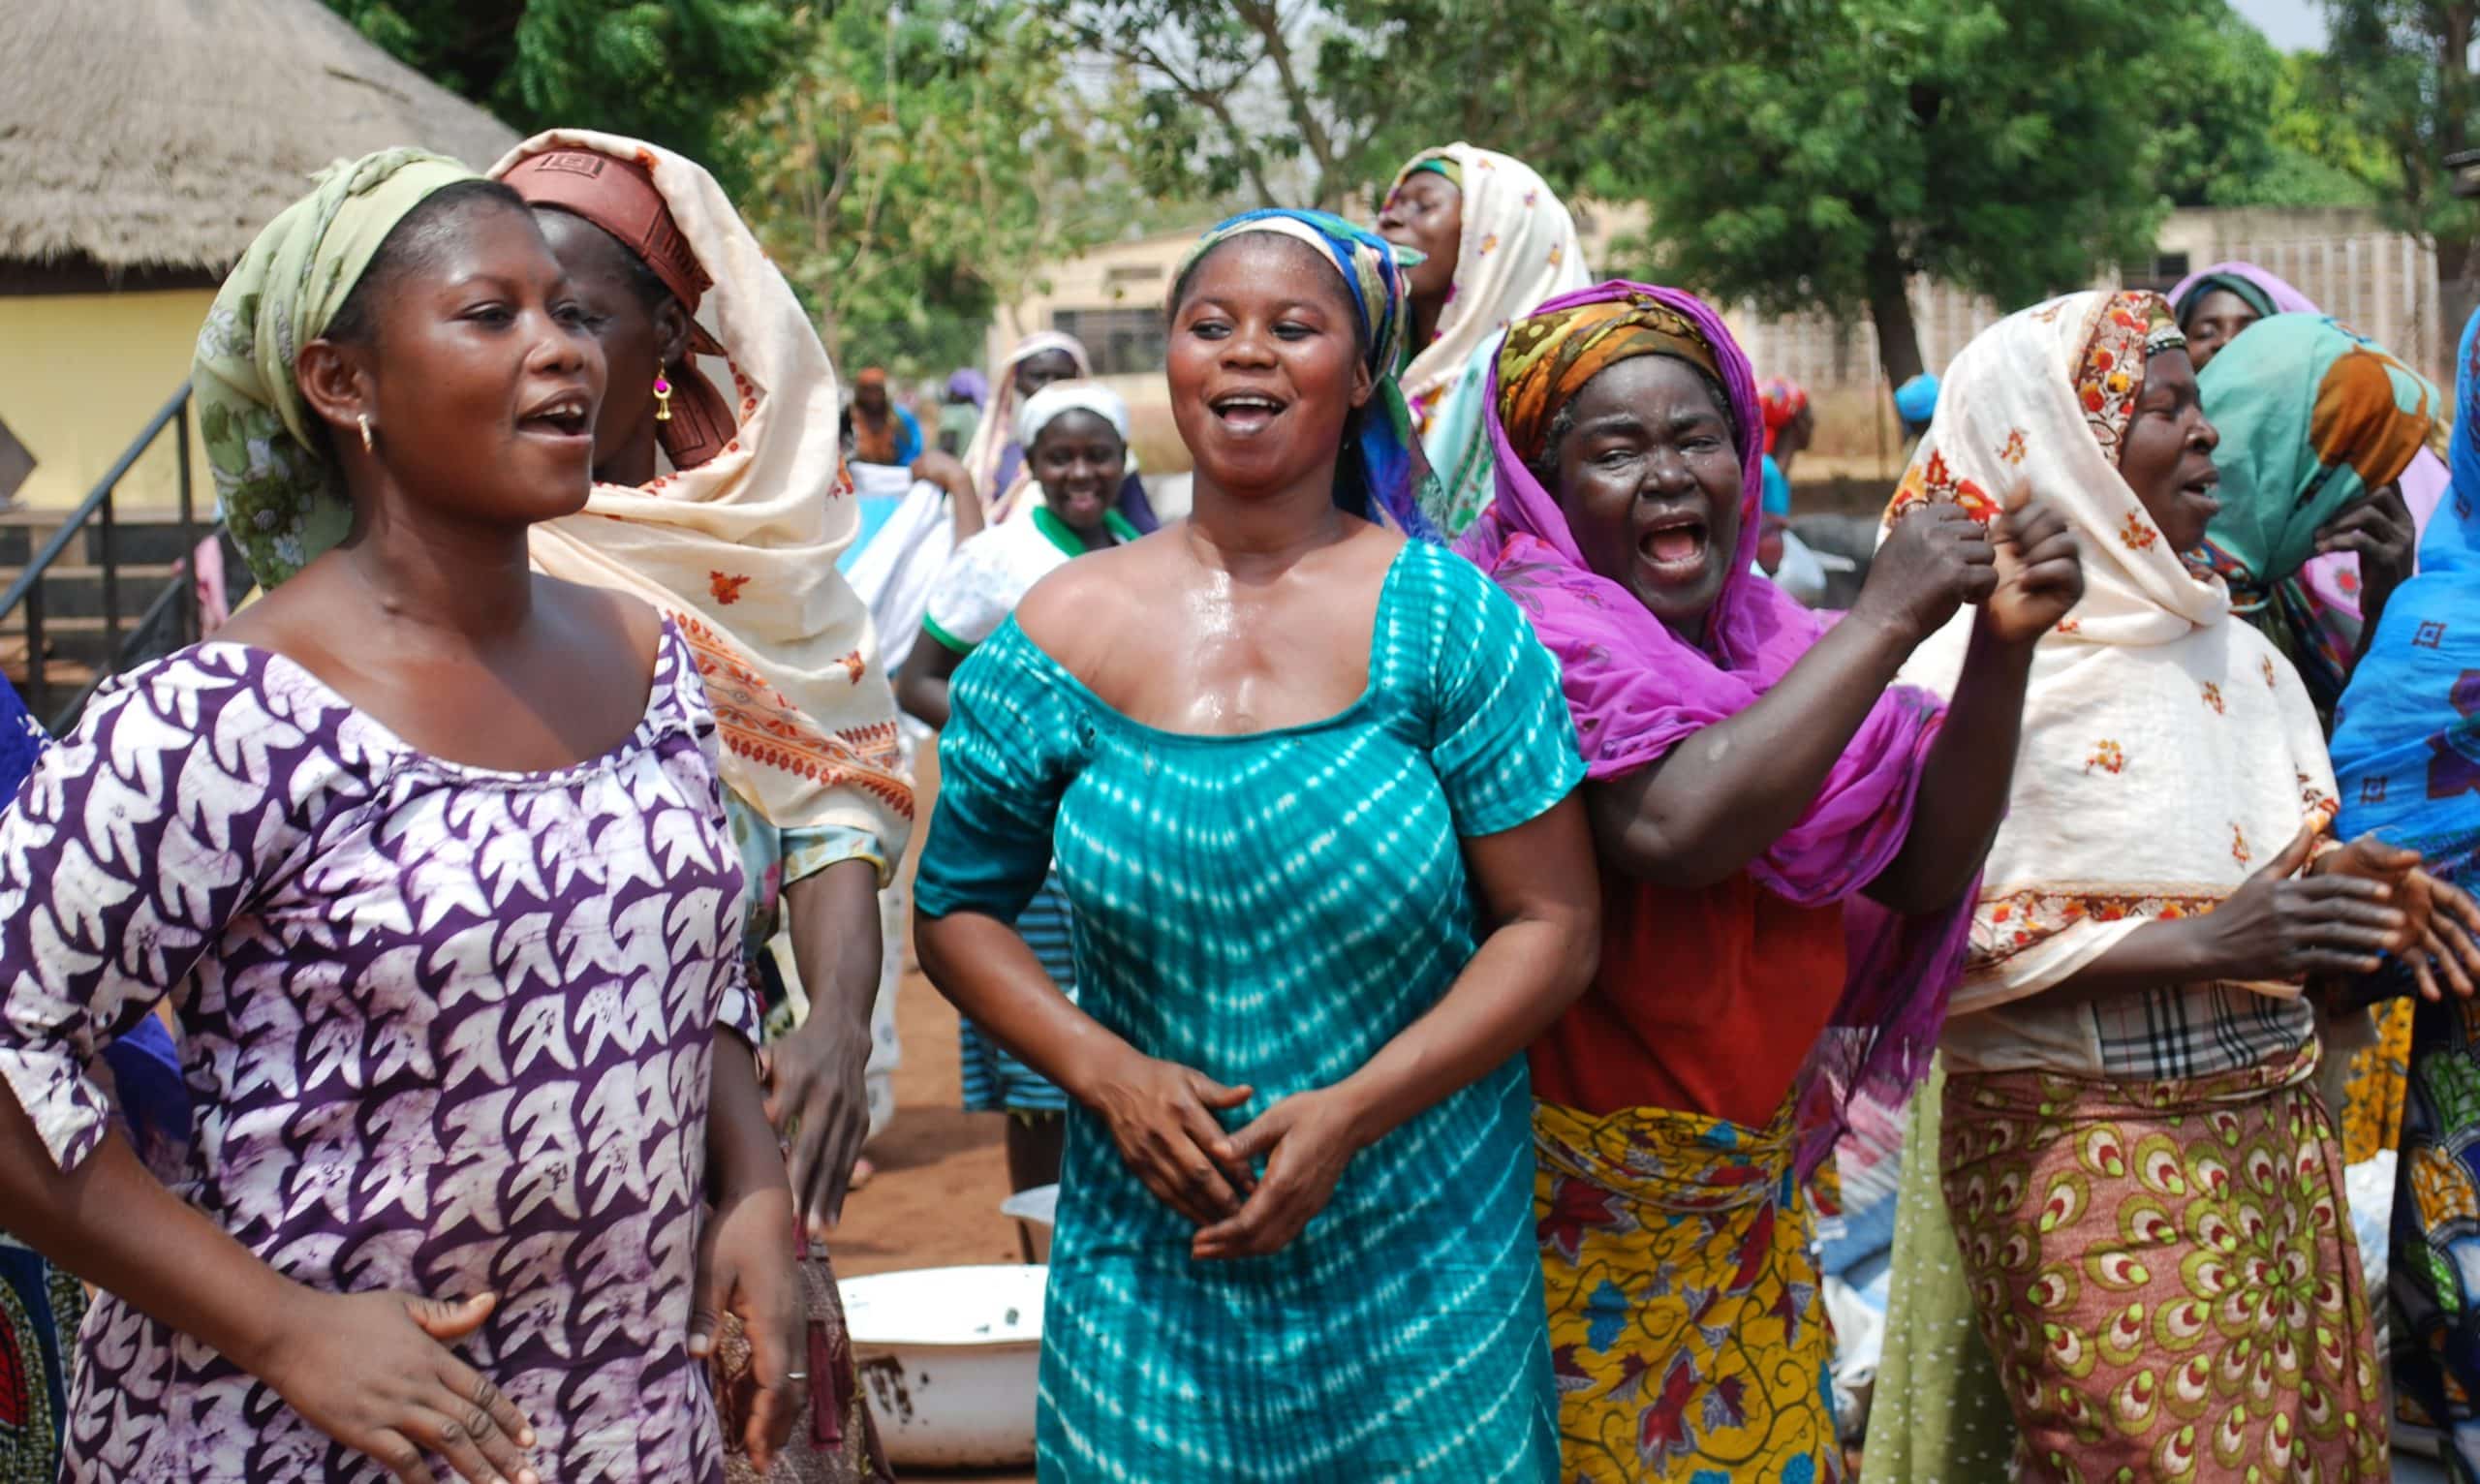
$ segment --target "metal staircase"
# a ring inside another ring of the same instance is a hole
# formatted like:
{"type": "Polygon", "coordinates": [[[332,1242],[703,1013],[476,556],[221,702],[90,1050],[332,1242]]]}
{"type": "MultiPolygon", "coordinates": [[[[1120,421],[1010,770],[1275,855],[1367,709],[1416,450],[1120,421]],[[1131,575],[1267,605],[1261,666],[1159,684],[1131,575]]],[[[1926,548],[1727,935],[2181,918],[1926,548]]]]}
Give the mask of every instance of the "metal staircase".
{"type": "Polygon", "coordinates": [[[67,732],[101,681],[200,637],[198,601],[190,565],[195,547],[212,529],[197,519],[190,439],[190,387],[186,380],[154,415],[79,505],[66,512],[26,510],[0,517],[0,559],[24,558],[0,594],[0,671],[16,684],[31,712],[56,734],[67,732]],[[141,457],[169,432],[176,460],[176,507],[170,510],[132,509],[118,502],[117,487],[141,457]]]}

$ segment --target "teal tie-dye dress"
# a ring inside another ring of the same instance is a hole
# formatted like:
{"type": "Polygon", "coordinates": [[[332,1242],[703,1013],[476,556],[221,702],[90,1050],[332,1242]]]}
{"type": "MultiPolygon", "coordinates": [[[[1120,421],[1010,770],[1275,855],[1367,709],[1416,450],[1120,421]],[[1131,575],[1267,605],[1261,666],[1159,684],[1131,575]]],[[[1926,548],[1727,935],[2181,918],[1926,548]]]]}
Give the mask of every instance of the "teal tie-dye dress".
{"type": "MultiPolygon", "coordinates": [[[[1556,666],[1511,602],[1459,556],[1409,544],[1390,567],[1376,614],[1367,691],[1345,712],[1309,726],[1227,737],[1166,733],[1120,716],[1009,623],[958,670],[941,750],[942,790],[918,877],[917,909],[930,918],[967,910],[1009,919],[1041,883],[1053,854],[1072,906],[1081,1007],[1143,1051],[1256,1092],[1226,1123],[1235,1128],[1284,1096],[1339,1082],[1441,1000],[1475,949],[1475,906],[1459,843],[1531,821],[1571,791],[1583,774],[1556,666]]],[[[1072,1107],[1044,1328],[1038,1447],[1044,1481],[1553,1481],[1557,1470],[1556,1407],[1531,1205],[1530,1087],[1518,1056],[1356,1155],[1323,1212],[1282,1252],[1242,1261],[1192,1261],[1192,1224],[1141,1186],[1097,1115],[1072,1107]]]]}

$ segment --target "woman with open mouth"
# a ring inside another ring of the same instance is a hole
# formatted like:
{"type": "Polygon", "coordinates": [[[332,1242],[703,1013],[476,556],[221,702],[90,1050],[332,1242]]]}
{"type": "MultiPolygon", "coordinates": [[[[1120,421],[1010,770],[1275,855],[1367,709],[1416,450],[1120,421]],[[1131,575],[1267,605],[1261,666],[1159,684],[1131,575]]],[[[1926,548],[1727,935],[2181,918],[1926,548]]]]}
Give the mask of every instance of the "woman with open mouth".
{"type": "Polygon", "coordinates": [[[1496,495],[1485,412],[1496,350],[1508,325],[1555,295],[1582,288],[1592,281],[1572,214],[1534,170],[1510,156],[1458,142],[1421,151],[1403,167],[1389,186],[1377,225],[1380,235],[1422,256],[1406,273],[1411,315],[1411,358],[1401,378],[1426,457],[1438,476],[1426,509],[1435,525],[1451,537],[1467,528],[1496,495]]]}
{"type": "MultiPolygon", "coordinates": [[[[594,490],[582,512],[534,528],[528,549],[538,571],[628,593],[664,612],[688,636],[717,722],[726,806],[747,883],[741,945],[761,999],[765,1039],[757,1061],[768,1117],[783,1136],[808,1243],[800,1274],[809,1333],[790,1391],[804,1414],[769,1477],[801,1484],[849,1484],[887,1473],[854,1372],[824,1245],[865,1141],[892,1116],[893,976],[881,897],[910,836],[914,801],[894,739],[894,701],[863,606],[834,565],[858,526],[838,448],[837,378],[807,315],[712,176],[694,161],[639,140],[564,129],[524,141],[493,171],[527,201],[582,301],[611,371],[595,430],[594,490]],[[771,942],[789,938],[798,999],[778,972],[771,942]]],[[[715,1358],[728,1418],[745,1421],[758,1400],[750,1348],[738,1316],[726,1316],[715,1358]]],[[[736,1445],[730,1477],[760,1476],[736,1445]]]]}
{"type": "MultiPolygon", "coordinates": [[[[1973,905],[1970,951],[1939,1046],[1945,1072],[1937,1147],[1911,1149],[1906,1180],[1937,1176],[1943,1212],[1900,1211],[1894,1300],[1899,1329],[1910,1264],[1938,1260],[1905,1226],[1944,1220],[2015,1424],[2014,1469],[2025,1479],[2308,1477],[2372,1481],[2391,1476],[2368,1297],[2345,1213],[2340,1153],[2316,1076],[2323,1049],[2305,983],[2358,975],[2401,953],[2426,994],[2467,993],[2480,957],[2467,935],[2480,908],[2419,871],[2419,854],[2365,838],[2340,846],[2325,837],[2337,800],[2323,737],[2301,677],[2268,639],[2233,615],[2225,582],[2189,563],[2220,510],[2216,434],[2168,303],[2151,293],[2082,293],[2017,313],[1978,337],[1949,367],[1939,405],[1893,508],[1979,508],[1980,492],[2022,484],[2068,518],[2085,554],[2086,598],[2036,649],[2012,795],[1973,905]]],[[[1905,678],[1942,691],[1968,670],[1965,635],[1950,627],[1916,654],[1905,678]]]]}
{"type": "Polygon", "coordinates": [[[1210,232],[1176,276],[1168,303],[1170,403],[1195,464],[1194,514],[1155,535],[1066,563],[956,671],[941,751],[942,790],[916,886],[922,966],[961,1010],[1071,1098],[1043,1337],[1038,1444],[1044,1478],[1556,1481],[1556,1408],[1531,1230],[1524,1045],[1581,989],[1592,969],[1596,899],[1574,745],[1551,663],[1511,604],[1464,561],[1403,534],[1421,527],[1410,420],[1393,382],[1408,317],[1401,266],[1391,244],[1322,213],[1259,211],[1210,232]],[[1074,914],[1075,1003],[1061,994],[1011,923],[1054,862],[1074,914]]]}
{"type": "MultiPolygon", "coordinates": [[[[714,725],[685,633],[643,603],[528,571],[528,531],[586,507],[606,365],[584,306],[523,200],[449,160],[400,148],[334,167],[264,231],[228,278],[201,333],[194,381],[212,471],[264,597],[208,641],[109,681],[0,822],[0,1201],[12,1230],[106,1290],[81,1330],[63,1476],[77,1480],[681,1479],[719,1484],[725,1463],[718,1416],[693,1331],[699,1288],[757,1318],[768,1365],[793,1364],[792,1201],[750,1061],[758,1023],[737,949],[741,868],[720,807],[714,725]],[[169,995],[177,1020],[195,1135],[169,1190],[111,1129],[86,1064],[169,995]]],[[[780,1405],[750,1435],[762,1453],[790,1427],[780,1405]]]]}
{"type": "MultiPolygon", "coordinates": [[[[949,686],[961,662],[991,637],[1036,583],[1073,558],[1136,540],[1140,534],[1111,503],[1126,472],[1129,415],[1125,400],[1099,382],[1049,382],[1017,409],[1015,433],[1041,496],[1026,517],[979,532],[958,548],[929,595],[922,634],[898,679],[898,697],[908,713],[927,727],[944,730],[949,719],[949,686]]],[[[1005,1112],[1008,1182],[1017,1192],[1059,1181],[1068,1097],[965,1019],[959,1024],[963,1101],[967,1111],[1005,1112]]],[[[1075,998],[1075,970],[1070,944],[1070,910],[1054,872],[1015,922],[1017,929],[1064,995],[1075,998]]]]}
{"type": "Polygon", "coordinates": [[[2057,515],[2028,508],[1991,533],[1952,507],[1899,521],[1849,615],[1831,628],[1753,572],[1765,427],[1748,359],[1709,306],[1677,291],[1612,282],[1553,300],[1510,328],[1493,379],[1498,501],[1463,541],[1558,657],[1582,747],[1606,914],[1596,982],[1534,1047],[1539,1255],[1547,1280],[1566,1480],[1834,1479],[1844,1472],[1827,1376],[1831,1350],[1802,1181],[1830,1146],[1851,1095],[1898,1104],[1924,1065],[1960,961],[1978,859],[2003,803],[2031,649],[2081,593],[2075,544],[2057,515]],[[1951,707],[1892,680],[1906,657],[1967,603],[1970,669],[1951,707]]]}

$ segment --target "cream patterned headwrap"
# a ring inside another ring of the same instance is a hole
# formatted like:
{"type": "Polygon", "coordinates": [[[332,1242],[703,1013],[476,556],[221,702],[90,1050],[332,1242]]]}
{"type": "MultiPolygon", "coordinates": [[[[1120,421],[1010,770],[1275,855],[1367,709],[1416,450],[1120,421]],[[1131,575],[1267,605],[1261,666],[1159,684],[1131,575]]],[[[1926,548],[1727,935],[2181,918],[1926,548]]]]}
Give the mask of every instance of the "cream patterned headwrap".
{"type": "Polygon", "coordinates": [[[299,394],[294,367],[300,348],[323,335],[390,231],[424,200],[443,187],[477,176],[458,162],[415,149],[395,148],[334,164],[315,177],[313,192],[287,208],[264,228],[222,285],[199,336],[192,378],[211,475],[234,538],[258,583],[270,589],[346,537],[353,517],[340,474],[326,450],[326,433],[299,394]]]}
{"type": "Polygon", "coordinates": [[[1591,284],[1583,244],[1568,209],[1534,170],[1512,157],[1459,142],[1417,154],[1398,174],[1389,192],[1400,190],[1414,172],[1451,162],[1461,193],[1461,229],[1456,275],[1431,341],[1415,350],[1401,381],[1429,463],[1440,478],[1432,516],[1449,535],[1460,533],[1493,498],[1493,467],[1485,422],[1491,356],[1479,354],[1497,343],[1512,321],[1531,314],[1544,302],[1591,284]]]}
{"type": "Polygon", "coordinates": [[[584,512],[533,528],[532,561],[548,575],[634,594],[663,610],[692,646],[720,727],[725,784],[779,828],[844,826],[873,833],[897,859],[914,818],[914,788],[898,756],[894,702],[866,608],[836,570],[836,558],[856,535],[857,513],[840,456],[836,373],[797,299],[707,170],[681,156],[638,140],[566,129],[529,139],[492,170],[495,179],[523,158],[554,147],[593,150],[644,164],[712,284],[698,316],[728,354],[712,379],[730,388],[739,426],[721,453],[698,467],[662,474],[642,488],[597,483],[584,512]]]}
{"type": "MultiPolygon", "coordinates": [[[[1987,859],[1966,976],[1951,1005],[1956,1017],[2020,1001],[2064,982],[2147,920],[2208,912],[2289,844],[2306,820],[2333,810],[2334,784],[2317,719],[2296,671],[2254,628],[2233,619],[2222,581],[2195,573],[2169,545],[2119,471],[2119,453],[2153,354],[2178,342],[2157,294],[2079,293],[2010,316],[1973,340],[1945,373],[1938,406],[1894,503],[1951,502],[1987,518],[2018,489],[2066,517],[2082,550],[2085,599],[2034,651],[2008,813],[1987,859]]],[[[1914,653],[1901,678],[1951,695],[1963,665],[1974,614],[1968,608],[1914,653]]],[[[2280,999],[2297,996],[2295,983],[2244,986],[2280,999]]]]}

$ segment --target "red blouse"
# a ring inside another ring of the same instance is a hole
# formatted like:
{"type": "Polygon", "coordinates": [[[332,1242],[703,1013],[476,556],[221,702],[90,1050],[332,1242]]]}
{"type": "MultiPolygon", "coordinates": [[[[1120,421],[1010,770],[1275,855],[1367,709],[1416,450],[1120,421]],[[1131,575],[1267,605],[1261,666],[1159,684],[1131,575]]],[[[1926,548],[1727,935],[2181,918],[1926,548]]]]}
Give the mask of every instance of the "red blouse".
{"type": "Polygon", "coordinates": [[[1668,888],[1604,871],[1603,948],[1596,983],[1530,1050],[1535,1097],[1596,1116],[1646,1105],[1719,1117],[1760,1128],[1772,1121],[1841,995],[1847,967],[1841,907],[1798,908],[1742,874],[1704,889],[1668,888]]]}

